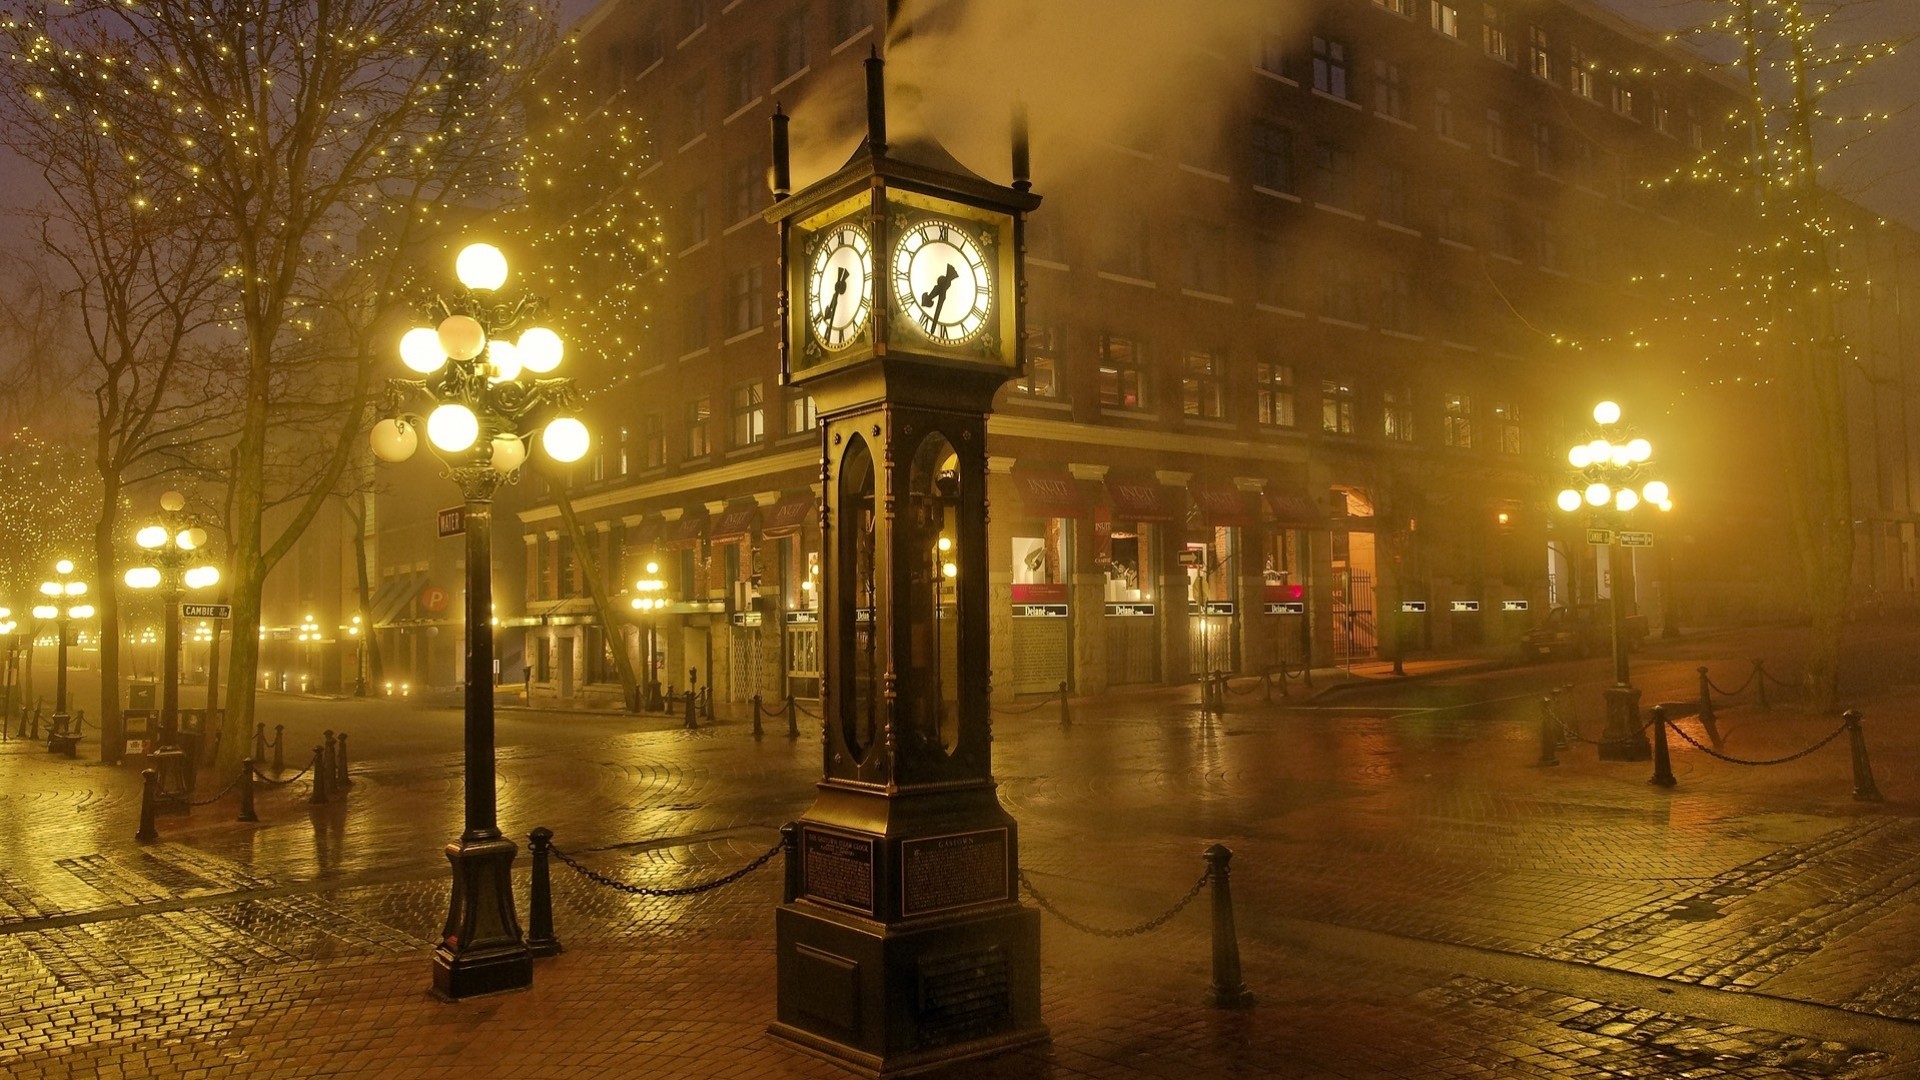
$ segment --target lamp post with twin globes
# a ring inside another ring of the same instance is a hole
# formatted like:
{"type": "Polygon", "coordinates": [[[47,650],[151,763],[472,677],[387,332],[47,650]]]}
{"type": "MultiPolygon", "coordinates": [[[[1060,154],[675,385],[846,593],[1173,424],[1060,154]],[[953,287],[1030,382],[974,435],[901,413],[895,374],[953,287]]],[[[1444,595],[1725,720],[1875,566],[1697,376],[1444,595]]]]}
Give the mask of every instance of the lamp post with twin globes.
{"type": "Polygon", "coordinates": [[[430,325],[410,329],[400,340],[401,361],[423,378],[387,380],[384,415],[371,431],[372,452],[385,462],[405,461],[418,449],[418,429],[425,427],[429,447],[463,495],[466,566],[464,754],[464,830],[446,849],[454,877],[449,912],[433,961],[433,991],[448,1000],[525,987],[531,984],[531,957],[514,909],[510,868],[518,847],[499,831],[496,810],[491,613],[491,502],[499,484],[516,479],[536,427],[547,455],[560,462],[577,461],[588,450],[588,429],[569,413],[578,405],[572,380],[529,378],[557,368],[564,345],[553,331],[531,324],[545,302],[526,294],[510,299],[497,294],[509,275],[505,255],[489,244],[471,244],[456,256],[460,291],[431,297],[421,308],[430,325]]]}
{"type": "Polygon", "coordinates": [[[149,563],[126,570],[123,581],[135,590],[164,589],[161,643],[161,708],[157,745],[163,748],[176,745],[179,719],[178,708],[181,606],[187,591],[215,586],[221,578],[217,567],[199,561],[207,540],[206,531],[183,516],[185,498],[177,491],[166,491],[161,497],[162,520],[142,527],[134,538],[149,563]]]}
{"type": "MultiPolygon", "coordinates": [[[[88,592],[88,584],[74,576],[74,563],[67,558],[56,561],[54,578],[41,583],[40,590],[47,602],[34,607],[35,619],[56,622],[59,636],[57,645],[55,711],[52,718],[53,731],[65,731],[69,722],[67,664],[69,629],[71,620],[92,618],[95,608],[81,600],[88,592]]],[[[107,741],[103,739],[103,753],[107,741]]]]}

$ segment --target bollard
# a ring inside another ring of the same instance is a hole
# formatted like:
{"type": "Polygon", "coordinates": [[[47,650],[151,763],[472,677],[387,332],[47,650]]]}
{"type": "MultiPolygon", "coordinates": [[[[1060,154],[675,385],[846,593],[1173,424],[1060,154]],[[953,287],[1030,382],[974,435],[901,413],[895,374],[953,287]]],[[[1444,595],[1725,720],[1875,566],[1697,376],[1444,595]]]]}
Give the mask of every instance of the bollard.
{"type": "Polygon", "coordinates": [[[1875,784],[1861,726],[1861,713],[1856,710],[1848,710],[1842,715],[1847,725],[1851,754],[1854,792],[1852,797],[1857,801],[1884,801],[1875,784]]]}
{"type": "Polygon", "coordinates": [[[1540,752],[1537,767],[1555,767],[1559,765],[1557,758],[1556,724],[1552,709],[1552,696],[1542,696],[1541,701],[1540,740],[1540,752]]]}
{"type": "Polygon", "coordinates": [[[529,835],[529,849],[531,856],[529,923],[526,943],[532,955],[538,957],[552,956],[564,950],[554,933],[552,919],[549,861],[552,831],[543,826],[534,828],[529,835]]]}
{"type": "Polygon", "coordinates": [[[276,733],[273,745],[273,754],[272,767],[277,775],[285,770],[283,746],[284,746],[284,725],[276,723],[275,728],[276,733]]]}
{"type": "Polygon", "coordinates": [[[323,747],[316,745],[313,749],[313,756],[309,767],[312,779],[310,798],[311,804],[325,804],[328,800],[328,795],[323,747]]]}
{"type": "Polygon", "coordinates": [[[266,756],[265,724],[262,722],[257,724],[254,739],[254,753],[253,760],[264,760],[266,756]]]}
{"type": "Polygon", "coordinates": [[[1753,681],[1757,689],[1759,707],[1764,711],[1770,711],[1770,704],[1768,699],[1766,685],[1767,679],[1761,659],[1755,658],[1753,662],[1753,681]]]}
{"type": "Polygon", "coordinates": [[[1069,708],[1067,683],[1063,679],[1059,683],[1059,703],[1060,725],[1063,730],[1071,728],[1071,718],[1069,708]]]}
{"type": "Polygon", "coordinates": [[[790,821],[780,826],[780,831],[784,862],[783,903],[793,903],[801,894],[802,867],[800,859],[798,824],[790,821]]]}
{"type": "Polygon", "coordinates": [[[788,728],[787,736],[791,739],[797,739],[799,735],[797,719],[797,709],[794,697],[790,693],[785,700],[788,728]]]}
{"type": "Polygon", "coordinates": [[[152,841],[158,839],[156,824],[156,803],[157,773],[153,768],[142,770],[142,794],[139,826],[134,839],[141,842],[152,841]]]}
{"type": "Polygon", "coordinates": [[[693,729],[697,728],[696,706],[697,694],[693,689],[689,689],[684,696],[684,728],[693,729]]]}
{"type": "Polygon", "coordinates": [[[352,784],[349,772],[347,753],[347,733],[343,732],[338,735],[335,763],[336,768],[333,776],[334,786],[338,789],[343,790],[352,784]]]}
{"type": "Polygon", "coordinates": [[[1657,786],[1672,787],[1676,784],[1671,768],[1667,729],[1668,722],[1664,705],[1655,707],[1652,711],[1653,742],[1653,756],[1654,772],[1649,782],[1657,786]]]}
{"type": "Polygon", "coordinates": [[[762,708],[762,696],[757,692],[751,697],[753,719],[752,734],[755,739],[763,738],[762,720],[761,716],[762,708]]]}
{"type": "Polygon", "coordinates": [[[258,818],[255,807],[255,781],[254,758],[243,759],[242,773],[239,779],[240,789],[240,806],[237,821],[244,822],[258,822],[258,818]]]}
{"type": "Polygon", "coordinates": [[[1699,717],[1713,746],[1717,750],[1723,749],[1724,745],[1717,728],[1717,719],[1712,705],[1711,685],[1707,666],[1700,666],[1698,670],[1700,689],[1699,717]]]}
{"type": "Polygon", "coordinates": [[[324,738],[324,756],[321,763],[321,769],[324,773],[330,790],[333,786],[333,780],[336,773],[336,763],[337,753],[335,733],[331,730],[323,731],[324,738]]]}
{"type": "Polygon", "coordinates": [[[1212,892],[1212,940],[1213,980],[1210,990],[1211,1004],[1223,1008],[1244,1008],[1253,1004],[1253,996],[1246,987],[1242,979],[1229,880],[1229,866],[1233,852],[1221,844],[1215,843],[1207,848],[1204,854],[1208,866],[1212,892]]]}

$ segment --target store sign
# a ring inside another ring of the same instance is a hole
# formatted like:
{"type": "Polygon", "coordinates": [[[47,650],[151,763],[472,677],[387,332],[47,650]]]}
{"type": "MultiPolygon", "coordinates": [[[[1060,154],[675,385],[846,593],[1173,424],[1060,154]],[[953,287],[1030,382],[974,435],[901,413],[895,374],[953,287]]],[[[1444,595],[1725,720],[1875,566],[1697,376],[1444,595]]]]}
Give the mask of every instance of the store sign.
{"type": "Polygon", "coordinates": [[[1105,608],[1105,615],[1112,617],[1154,617],[1156,609],[1153,603],[1124,602],[1120,603],[1106,603],[1105,608]]]}
{"type": "Polygon", "coordinates": [[[1481,603],[1477,600],[1452,600],[1451,605],[1451,611],[1459,613],[1479,612],[1481,603]]]}
{"type": "Polygon", "coordinates": [[[1067,618],[1069,614],[1069,606],[1065,604],[1015,604],[1012,611],[1012,618],[1067,618]]]}
{"type": "Polygon", "coordinates": [[[1266,602],[1265,607],[1265,613],[1269,615],[1305,615],[1305,603],[1300,601],[1283,601],[1281,602],[1266,602]]]}
{"type": "Polygon", "coordinates": [[[1508,612],[1520,612],[1529,610],[1529,601],[1525,600],[1516,600],[1511,599],[1502,601],[1502,610],[1508,612]]]}
{"type": "Polygon", "coordinates": [[[1200,604],[1199,614],[1206,616],[1233,616],[1236,612],[1236,603],[1231,601],[1208,601],[1200,604]]]}
{"type": "Polygon", "coordinates": [[[762,613],[757,611],[748,611],[744,612],[737,612],[732,615],[732,621],[734,625],[744,627],[757,627],[762,625],[762,613]]]}
{"type": "Polygon", "coordinates": [[[1400,606],[1400,611],[1404,613],[1425,613],[1427,610],[1427,602],[1423,601],[1403,601],[1400,606]]]}
{"type": "Polygon", "coordinates": [[[811,624],[817,624],[819,620],[817,612],[812,610],[800,610],[785,612],[785,622],[790,625],[811,624]]]}
{"type": "Polygon", "coordinates": [[[1011,586],[1012,600],[1015,604],[1064,604],[1069,602],[1068,587],[1066,583],[1016,583],[1011,586]]]}
{"type": "Polygon", "coordinates": [[[1622,531],[1617,534],[1618,543],[1623,547],[1653,547],[1653,536],[1652,532],[1636,531],[1622,531]]]}

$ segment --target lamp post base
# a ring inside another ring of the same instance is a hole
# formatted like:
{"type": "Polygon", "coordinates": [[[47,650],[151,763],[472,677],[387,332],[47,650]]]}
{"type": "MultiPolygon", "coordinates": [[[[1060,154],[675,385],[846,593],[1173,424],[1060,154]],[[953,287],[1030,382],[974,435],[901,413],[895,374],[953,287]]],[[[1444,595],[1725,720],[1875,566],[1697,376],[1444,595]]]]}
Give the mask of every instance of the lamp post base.
{"type": "Polygon", "coordinates": [[[432,993],[443,1000],[456,1001],[475,996],[528,988],[532,981],[531,956],[515,914],[510,870],[518,845],[506,838],[460,839],[445,848],[454,873],[450,909],[442,939],[434,951],[432,993]]]}
{"type": "Polygon", "coordinates": [[[1599,748],[1599,757],[1603,760],[1636,761],[1648,760],[1651,756],[1651,747],[1640,720],[1638,706],[1641,695],[1640,689],[1627,685],[1615,685],[1605,689],[1606,707],[1606,721],[1599,748]]]}

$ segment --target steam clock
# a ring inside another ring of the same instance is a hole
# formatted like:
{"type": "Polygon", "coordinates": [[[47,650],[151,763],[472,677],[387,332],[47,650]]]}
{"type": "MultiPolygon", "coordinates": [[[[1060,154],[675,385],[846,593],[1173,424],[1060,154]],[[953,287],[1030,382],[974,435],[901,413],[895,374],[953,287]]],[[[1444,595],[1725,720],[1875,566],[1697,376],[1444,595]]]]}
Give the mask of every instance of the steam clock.
{"type": "Polygon", "coordinates": [[[823,775],[813,807],[793,826],[785,902],[777,912],[778,1014],[772,1033],[872,1076],[893,1075],[1047,1039],[1039,1014],[1039,915],[1017,898],[1017,824],[999,803],[990,765],[985,419],[996,390],[1022,368],[1023,219],[1041,200],[1027,190],[1024,131],[1015,130],[1013,186],[1000,186],[969,172],[932,140],[887,143],[881,60],[868,59],[868,136],[845,167],[789,198],[785,116],[774,116],[774,208],[783,261],[783,378],[816,398],[823,458],[823,775]]]}

